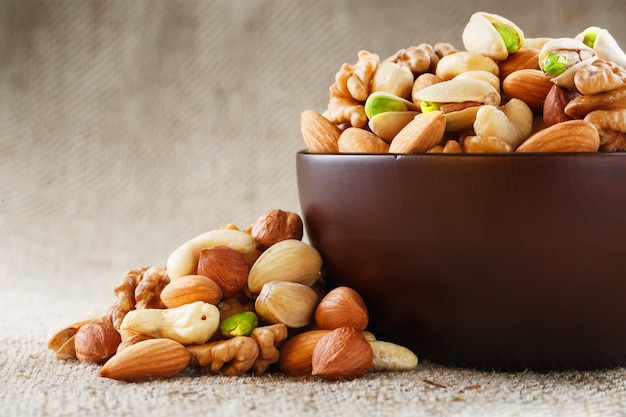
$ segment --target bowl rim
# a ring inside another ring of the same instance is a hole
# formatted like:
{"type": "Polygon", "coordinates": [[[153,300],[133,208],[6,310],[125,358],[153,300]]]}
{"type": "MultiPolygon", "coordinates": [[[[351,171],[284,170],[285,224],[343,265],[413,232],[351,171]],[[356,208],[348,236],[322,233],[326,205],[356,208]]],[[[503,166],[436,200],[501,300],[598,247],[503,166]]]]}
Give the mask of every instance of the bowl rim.
{"type": "Polygon", "coordinates": [[[601,151],[591,152],[522,152],[518,153],[514,152],[506,153],[500,152],[470,153],[408,153],[404,154],[400,153],[368,153],[346,152],[310,152],[305,149],[297,151],[296,155],[336,157],[381,157],[394,159],[407,158],[421,158],[426,157],[430,158],[439,157],[448,158],[452,157],[473,158],[479,157],[482,158],[513,158],[540,157],[550,157],[561,158],[566,156],[579,158],[600,157],[613,157],[621,155],[626,155],[626,151],[619,151],[605,152],[601,151]]]}

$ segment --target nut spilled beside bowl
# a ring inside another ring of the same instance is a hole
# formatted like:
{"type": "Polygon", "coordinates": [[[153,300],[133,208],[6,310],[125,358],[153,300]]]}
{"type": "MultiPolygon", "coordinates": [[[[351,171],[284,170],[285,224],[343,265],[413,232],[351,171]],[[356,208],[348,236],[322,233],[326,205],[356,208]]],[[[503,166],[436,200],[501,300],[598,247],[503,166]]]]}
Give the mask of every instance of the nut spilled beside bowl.
{"type": "Polygon", "coordinates": [[[370,311],[370,329],[380,338],[396,342],[412,348],[422,358],[445,364],[504,370],[533,369],[540,370],[613,367],[626,364],[626,186],[626,155],[619,153],[465,154],[315,154],[300,151],[296,157],[298,188],[303,218],[309,240],[323,256],[325,276],[331,286],[347,285],[360,292],[370,311]]]}

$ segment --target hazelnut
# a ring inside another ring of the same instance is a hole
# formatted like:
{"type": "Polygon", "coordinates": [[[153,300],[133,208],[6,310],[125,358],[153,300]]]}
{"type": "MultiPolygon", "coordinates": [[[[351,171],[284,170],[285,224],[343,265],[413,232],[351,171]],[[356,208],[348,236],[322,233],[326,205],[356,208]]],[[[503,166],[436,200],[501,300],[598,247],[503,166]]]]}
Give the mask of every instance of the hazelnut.
{"type": "Polygon", "coordinates": [[[243,255],[236,250],[226,246],[218,246],[216,247],[206,248],[201,250],[197,268],[197,274],[202,275],[211,279],[221,288],[223,298],[231,297],[242,290],[245,286],[248,278],[249,267],[243,255]]]}
{"type": "Polygon", "coordinates": [[[581,95],[576,91],[563,88],[555,84],[551,88],[545,98],[543,109],[543,120],[546,128],[555,124],[574,119],[567,115],[564,110],[567,104],[573,99],[581,95]]]}
{"type": "Polygon", "coordinates": [[[104,318],[102,319],[93,321],[79,328],[78,332],[76,333],[74,342],[75,346],[76,358],[81,362],[103,363],[113,356],[116,352],[118,346],[121,342],[121,335],[115,328],[109,319],[104,318]]]}
{"type": "Polygon", "coordinates": [[[367,327],[369,318],[368,310],[362,298],[353,288],[342,286],[333,289],[324,296],[317,306],[315,313],[315,322],[320,329],[327,329],[331,330],[341,327],[351,327],[359,331],[363,331],[367,327]]]}
{"type": "Polygon", "coordinates": [[[313,351],[312,358],[312,370],[311,374],[329,380],[348,380],[357,378],[363,376],[370,370],[373,360],[373,351],[370,344],[360,332],[350,327],[342,327],[331,331],[320,338],[313,351]]]}
{"type": "Polygon", "coordinates": [[[251,234],[256,244],[256,248],[262,252],[277,242],[288,239],[294,239],[301,240],[303,236],[303,224],[302,220],[298,214],[292,212],[275,209],[266,212],[260,216],[252,226],[251,234]]]}

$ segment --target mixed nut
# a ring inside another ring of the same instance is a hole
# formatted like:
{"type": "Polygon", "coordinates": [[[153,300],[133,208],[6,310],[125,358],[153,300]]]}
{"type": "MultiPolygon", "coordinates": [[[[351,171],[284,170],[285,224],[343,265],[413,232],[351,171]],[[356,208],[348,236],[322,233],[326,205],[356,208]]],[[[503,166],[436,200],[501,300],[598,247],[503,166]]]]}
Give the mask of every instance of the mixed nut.
{"type": "Polygon", "coordinates": [[[322,113],[308,109],[301,114],[301,132],[308,151],[314,153],[448,153],[571,152],[626,151],[626,55],[607,30],[592,26],[573,37],[554,38],[542,37],[528,38],[514,22],[496,14],[477,12],[471,16],[462,33],[463,51],[447,43],[421,44],[403,49],[381,61],[378,55],[364,50],[359,52],[355,65],[344,64],[336,74],[334,83],[330,86],[328,108],[322,113]]]}
{"type": "Polygon", "coordinates": [[[388,342],[379,341],[367,330],[369,315],[364,301],[354,289],[342,286],[327,291],[321,276],[322,258],[316,249],[303,241],[303,223],[298,214],[281,210],[268,210],[248,229],[242,230],[230,224],[194,237],[173,251],[168,258],[165,267],[152,266],[128,270],[114,291],[116,301],[104,316],[94,315],[66,320],[51,328],[48,337],[48,346],[61,359],[76,359],[82,362],[101,364],[99,376],[126,381],[173,377],[188,368],[202,373],[232,376],[250,373],[261,374],[273,369],[292,376],[312,375],[329,380],[358,378],[368,372],[388,370],[398,371],[413,370],[417,365],[418,357],[407,348],[388,342]]]}

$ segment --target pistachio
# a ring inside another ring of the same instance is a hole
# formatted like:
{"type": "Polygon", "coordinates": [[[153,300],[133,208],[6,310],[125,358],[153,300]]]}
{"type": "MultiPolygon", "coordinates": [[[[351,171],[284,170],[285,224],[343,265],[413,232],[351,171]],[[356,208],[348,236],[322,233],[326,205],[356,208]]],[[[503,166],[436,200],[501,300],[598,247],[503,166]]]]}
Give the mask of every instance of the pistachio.
{"type": "Polygon", "coordinates": [[[245,311],[229,317],[220,323],[220,330],[222,335],[227,338],[238,336],[249,336],[258,325],[258,317],[253,311],[245,311]]]}
{"type": "Polygon", "coordinates": [[[605,29],[593,26],[587,28],[576,36],[575,38],[594,50],[599,57],[616,64],[622,67],[626,67],[626,55],[612,35],[605,29]]]}
{"type": "Polygon", "coordinates": [[[255,301],[255,309],[260,318],[265,322],[271,324],[282,323],[291,328],[301,328],[313,322],[315,310],[318,302],[318,296],[315,290],[306,285],[294,282],[280,281],[272,281],[264,284],[255,301]]]}
{"type": "Polygon", "coordinates": [[[500,93],[489,83],[481,80],[468,77],[462,78],[457,77],[450,80],[434,84],[423,89],[414,94],[414,98],[420,100],[423,113],[437,109],[444,114],[446,131],[457,132],[471,130],[478,110],[482,105],[499,105],[501,98],[500,93]]]}
{"type": "Polygon", "coordinates": [[[442,57],[439,62],[436,69],[435,74],[443,80],[449,80],[464,72],[478,70],[482,70],[490,72],[497,76],[499,75],[499,68],[497,63],[491,58],[481,54],[468,51],[462,51],[442,57]]]}
{"type": "MultiPolygon", "coordinates": [[[[368,126],[373,134],[374,134],[383,141],[389,144],[393,139],[412,119],[420,113],[417,111],[401,111],[395,112],[384,112],[372,117],[368,124],[368,126]]],[[[341,134],[343,135],[348,129],[341,134]]],[[[388,147],[387,149],[384,151],[388,151],[388,147]]]]}
{"type": "Polygon", "coordinates": [[[520,49],[524,42],[524,35],[522,30],[513,22],[501,16],[494,14],[482,12],[476,12],[471,17],[464,29],[462,36],[462,40],[466,50],[486,56],[498,61],[506,59],[512,53],[514,53],[520,49]]]}
{"type": "Polygon", "coordinates": [[[250,269],[247,284],[249,291],[253,293],[258,293],[266,282],[278,280],[295,282],[309,286],[316,282],[319,277],[322,265],[322,258],[318,251],[307,243],[294,239],[287,239],[274,244],[262,253],[258,259],[250,269]]]}
{"type": "Polygon", "coordinates": [[[387,112],[396,112],[413,111],[417,110],[417,106],[414,103],[393,94],[382,91],[378,91],[369,95],[365,103],[365,110],[366,114],[369,119],[379,114],[387,112]]]}
{"type": "Polygon", "coordinates": [[[557,38],[546,42],[540,51],[538,57],[540,68],[545,74],[552,78],[552,81],[558,85],[565,88],[574,88],[574,75],[581,65],[594,59],[597,55],[595,51],[580,41],[572,38],[557,38]]]}

